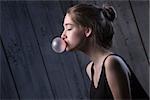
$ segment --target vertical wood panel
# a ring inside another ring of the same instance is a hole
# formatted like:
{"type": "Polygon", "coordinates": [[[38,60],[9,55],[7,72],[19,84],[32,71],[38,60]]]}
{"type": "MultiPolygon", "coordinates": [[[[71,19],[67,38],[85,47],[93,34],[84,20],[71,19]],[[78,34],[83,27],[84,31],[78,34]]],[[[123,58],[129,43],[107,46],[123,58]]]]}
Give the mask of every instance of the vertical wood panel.
{"type": "Polygon", "coordinates": [[[147,59],[149,59],[148,56],[149,54],[149,50],[148,52],[149,46],[149,1],[147,0],[143,1],[131,1],[131,7],[133,11],[132,14],[133,12],[133,16],[136,18],[134,18],[137,25],[136,25],[139,32],[138,32],[141,39],[142,44],[143,42],[142,46],[143,44],[143,49],[144,49],[146,54],[145,54],[147,57],[147,59]]]}
{"type": "Polygon", "coordinates": [[[30,21],[26,12],[24,8],[24,5],[19,3],[20,2],[4,2],[3,4],[2,11],[3,15],[2,26],[2,40],[6,49],[6,51],[10,65],[11,65],[12,71],[13,74],[17,85],[17,88],[20,94],[20,97],[25,99],[32,98],[48,98],[52,95],[47,77],[45,73],[45,71],[43,67],[44,66],[41,58],[37,42],[36,41],[35,36],[31,33],[33,33],[33,30],[30,21]]]}
{"type": "Polygon", "coordinates": [[[86,90],[85,88],[86,97],[89,98],[90,98],[90,81],[88,76],[86,72],[86,68],[87,64],[91,61],[90,60],[87,56],[88,55],[86,55],[81,52],[76,51],[75,53],[75,57],[77,60],[78,65],[79,63],[80,69],[80,70],[82,74],[80,74],[80,77],[82,77],[84,81],[84,83],[86,90]]]}
{"type": "Polygon", "coordinates": [[[4,49],[2,45],[2,41],[0,39],[0,99],[17,99],[15,100],[19,99],[19,95],[18,91],[16,87],[16,83],[13,76],[11,72],[10,65],[9,65],[7,57],[6,57],[4,49]]]}

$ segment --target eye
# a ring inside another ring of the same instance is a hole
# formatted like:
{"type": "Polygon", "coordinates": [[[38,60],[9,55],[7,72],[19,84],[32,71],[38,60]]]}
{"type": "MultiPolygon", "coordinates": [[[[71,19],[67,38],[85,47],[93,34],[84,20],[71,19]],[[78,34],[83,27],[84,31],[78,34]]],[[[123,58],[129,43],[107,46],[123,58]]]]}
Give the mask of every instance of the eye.
{"type": "Polygon", "coordinates": [[[73,29],[72,25],[66,25],[65,27],[66,31],[71,31],[73,29]]]}
{"type": "Polygon", "coordinates": [[[73,29],[70,28],[66,30],[68,30],[69,31],[73,29]]]}

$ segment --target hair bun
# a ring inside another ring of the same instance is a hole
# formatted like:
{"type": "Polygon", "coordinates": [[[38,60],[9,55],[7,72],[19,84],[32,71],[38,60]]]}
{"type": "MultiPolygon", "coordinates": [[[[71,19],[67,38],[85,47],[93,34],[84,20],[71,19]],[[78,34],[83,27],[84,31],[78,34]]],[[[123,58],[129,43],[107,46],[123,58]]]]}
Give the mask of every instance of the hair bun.
{"type": "Polygon", "coordinates": [[[105,17],[106,18],[110,21],[112,21],[112,23],[117,16],[116,12],[114,8],[114,7],[107,5],[103,5],[103,9],[102,7],[103,10],[102,10],[105,17]]]}

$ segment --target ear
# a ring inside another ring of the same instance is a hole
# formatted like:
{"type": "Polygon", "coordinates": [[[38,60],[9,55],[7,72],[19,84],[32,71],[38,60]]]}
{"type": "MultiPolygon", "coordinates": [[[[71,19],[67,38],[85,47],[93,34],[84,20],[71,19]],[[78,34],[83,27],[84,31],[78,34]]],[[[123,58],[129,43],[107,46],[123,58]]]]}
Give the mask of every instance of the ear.
{"type": "Polygon", "coordinates": [[[85,36],[88,37],[91,35],[92,31],[92,29],[88,27],[86,27],[85,30],[85,36]]]}

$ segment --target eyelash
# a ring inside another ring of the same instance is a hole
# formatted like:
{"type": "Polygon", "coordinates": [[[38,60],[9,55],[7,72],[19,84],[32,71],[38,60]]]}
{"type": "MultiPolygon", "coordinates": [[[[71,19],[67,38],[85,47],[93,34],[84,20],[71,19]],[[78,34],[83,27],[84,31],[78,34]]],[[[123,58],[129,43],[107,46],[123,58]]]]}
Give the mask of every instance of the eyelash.
{"type": "Polygon", "coordinates": [[[67,29],[69,31],[73,29],[67,29]]]}

